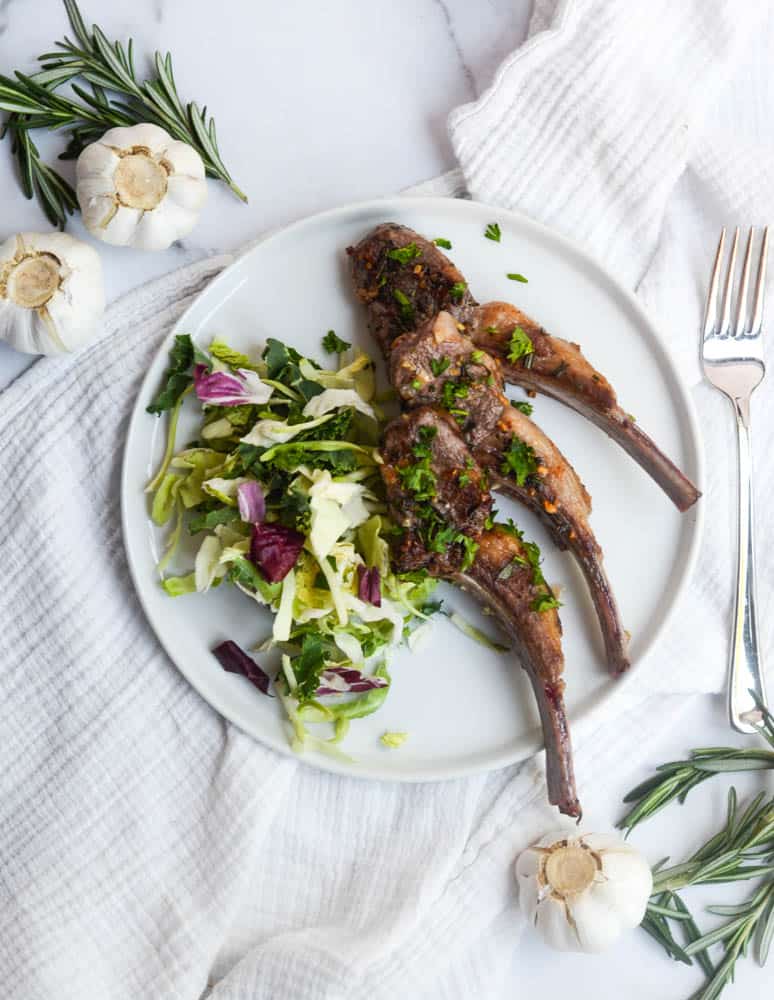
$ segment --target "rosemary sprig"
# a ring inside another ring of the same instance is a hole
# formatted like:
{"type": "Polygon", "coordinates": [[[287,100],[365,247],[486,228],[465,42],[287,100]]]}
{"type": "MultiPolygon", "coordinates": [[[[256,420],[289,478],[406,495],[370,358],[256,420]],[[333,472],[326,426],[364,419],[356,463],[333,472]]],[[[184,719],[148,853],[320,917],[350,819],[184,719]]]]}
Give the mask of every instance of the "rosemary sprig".
{"type": "Polygon", "coordinates": [[[718,773],[774,769],[774,718],[768,709],[756,699],[761,715],[761,724],[757,727],[772,749],[739,749],[723,747],[712,747],[693,750],[687,759],[666,763],[657,768],[657,773],[630,791],[624,798],[624,803],[635,803],[618,825],[629,833],[641,822],[654,814],[675,799],[682,804],[690,791],[695,787],[718,773]]]}
{"type": "Polygon", "coordinates": [[[27,129],[19,126],[15,119],[6,123],[12,144],[12,152],[17,158],[22,189],[26,197],[30,199],[37,195],[46,217],[52,225],[64,228],[67,216],[78,208],[77,197],[71,185],[57,172],[43,163],[27,129]]]}
{"type": "Polygon", "coordinates": [[[749,945],[754,941],[759,965],[765,963],[774,933],[774,797],[767,799],[763,792],[755,797],[740,815],[733,787],[729,793],[726,821],[723,827],[685,862],[667,868],[661,863],[654,868],[653,894],[641,926],[664,948],[670,957],[689,965],[695,956],[705,973],[706,982],[691,1000],[714,1000],[733,978],[736,961],[746,955],[749,945]],[[762,883],[743,904],[732,906],[717,905],[708,907],[709,913],[730,918],[711,931],[702,934],[678,892],[688,886],[745,880],[761,877],[762,883]],[[716,966],[710,959],[709,950],[717,945],[723,945],[723,955],[716,966]],[[675,939],[670,922],[676,923],[682,929],[683,943],[675,939]]]}
{"type": "Polygon", "coordinates": [[[2,134],[9,133],[18,162],[23,190],[29,198],[36,193],[49,220],[63,227],[67,214],[78,206],[71,186],[54,170],[41,163],[37,150],[28,133],[36,128],[68,129],[70,141],[60,159],[76,158],[83,148],[113,126],[152,122],[166,129],[171,135],[193,146],[201,156],[208,175],[223,180],[242,201],[248,200],[229,174],[219,154],[214,120],[196,102],[182,103],[177,91],[170,54],[154,53],[154,75],[148,80],[138,80],[134,64],[134,48],[131,38],[125,47],[118,41],[111,42],[96,24],[89,32],[75,0],[63,0],[75,38],[55,42],[57,50],[40,56],[41,71],[29,76],[16,71],[13,78],[0,75],[0,110],[10,113],[2,134]],[[57,88],[69,82],[77,100],[57,93],[57,88]],[[78,83],[78,79],[90,85],[90,90],[78,83]]]}
{"type": "MultiPolygon", "coordinates": [[[[653,891],[641,926],[676,960],[690,965],[695,958],[705,972],[706,982],[691,1000],[715,1000],[733,978],[737,960],[754,944],[758,962],[764,965],[774,936],[774,799],[761,792],[740,812],[734,787],[730,789],[724,826],[686,861],[667,867],[665,858],[653,868],[653,891]],[[737,905],[717,905],[708,907],[709,912],[729,919],[710,931],[702,933],[679,893],[693,885],[737,882],[755,879],[761,881],[746,901],[737,905]],[[718,945],[724,949],[719,961],[714,965],[709,951],[718,945]],[[675,938],[675,929],[680,928],[682,941],[675,938]]],[[[691,789],[716,773],[774,768],[774,717],[756,698],[760,716],[759,730],[772,749],[739,750],[718,747],[693,750],[688,759],[662,765],[656,775],[627,794],[625,801],[636,803],[619,825],[630,830],[675,799],[682,803],[691,789]]]]}

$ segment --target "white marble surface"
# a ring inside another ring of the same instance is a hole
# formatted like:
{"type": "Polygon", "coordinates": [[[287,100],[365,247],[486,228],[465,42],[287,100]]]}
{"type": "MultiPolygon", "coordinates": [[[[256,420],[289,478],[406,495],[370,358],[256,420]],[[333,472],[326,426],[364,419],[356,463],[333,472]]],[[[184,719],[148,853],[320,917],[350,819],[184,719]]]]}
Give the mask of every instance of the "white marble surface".
{"type": "MultiPolygon", "coordinates": [[[[223,158],[251,201],[245,207],[215,181],[200,223],[192,235],[167,252],[151,254],[104,247],[103,258],[110,299],[147,280],[213,251],[238,247],[263,230],[344,202],[391,193],[454,165],[444,126],[449,109],[476,96],[488,83],[500,59],[523,39],[531,7],[531,0],[401,0],[380,4],[343,0],[324,5],[301,0],[217,0],[136,0],[130,5],[84,0],[83,10],[113,37],[133,36],[139,50],[172,49],[180,94],[209,104],[217,120],[223,158]]],[[[697,973],[666,960],[644,934],[634,933],[612,954],[602,957],[563,956],[547,951],[529,933],[518,951],[503,996],[563,995],[611,1000],[687,996],[698,983],[697,973]]],[[[0,64],[3,72],[32,69],[32,57],[67,30],[60,0],[0,0],[0,64]]],[[[636,839],[655,857],[687,851],[719,818],[727,782],[719,778],[714,785],[695,791],[686,808],[671,807],[636,839]]],[[[739,742],[728,731],[720,698],[699,700],[688,731],[672,733],[659,750],[658,760],[681,756],[689,746],[739,742]]],[[[3,233],[48,227],[38,208],[20,196],[6,145],[0,146],[0,185],[3,191],[3,233]]],[[[773,980],[747,963],[741,966],[733,996],[762,997],[773,980]]],[[[0,388],[32,361],[0,346],[0,388]]],[[[611,824],[621,814],[617,799],[593,803],[596,824],[611,824]]],[[[62,143],[58,137],[40,142],[42,155],[52,160],[62,143]]],[[[83,235],[77,219],[69,227],[72,234],[83,235]]]]}
{"type": "MultiPolygon", "coordinates": [[[[81,5],[87,20],[97,21],[111,38],[134,37],[137,53],[172,50],[180,96],[207,104],[216,118],[222,159],[250,200],[246,207],[221,184],[214,181],[197,229],[179,245],[161,254],[102,247],[108,298],[214,250],[234,249],[265,230],[326,208],[397,191],[454,165],[444,123],[449,109],[475,97],[488,83],[499,61],[518,44],[526,31],[532,0],[393,0],[389,5],[340,0],[330,4],[291,0],[279,4],[266,0],[136,0],[131,4],[86,0],[81,5]]],[[[0,0],[0,67],[32,71],[35,57],[68,30],[61,0],[0,0]]],[[[0,148],[0,184],[4,193],[2,233],[50,228],[37,206],[21,197],[6,144],[0,148]]],[[[0,345],[0,387],[30,362],[0,345]]],[[[52,162],[64,144],[59,136],[41,137],[41,153],[52,162]]],[[[67,226],[74,235],[84,235],[78,219],[67,226]]],[[[59,163],[62,172],[72,177],[73,163],[59,163]]]]}

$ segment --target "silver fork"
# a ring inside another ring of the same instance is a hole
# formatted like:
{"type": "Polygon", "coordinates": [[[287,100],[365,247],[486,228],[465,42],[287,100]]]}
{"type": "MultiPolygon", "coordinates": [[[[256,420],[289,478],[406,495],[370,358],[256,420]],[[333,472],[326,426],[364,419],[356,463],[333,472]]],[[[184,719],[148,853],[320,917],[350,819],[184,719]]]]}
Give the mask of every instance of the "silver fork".
{"type": "Polygon", "coordinates": [[[735,231],[724,281],[721,308],[718,315],[718,289],[727,230],[722,230],[712,273],[705,315],[702,340],[702,358],[704,373],[709,382],[727,396],[734,407],[738,436],[738,540],[737,581],[732,643],[729,668],[728,707],[731,724],[738,732],[753,733],[761,717],[750,691],[754,691],[761,701],[766,702],[757,628],[750,411],[750,396],[764,378],[765,368],[763,356],[762,325],[768,241],[768,227],[764,230],[761,242],[751,317],[748,308],[748,292],[754,229],[750,229],[737,295],[735,321],[731,326],[731,307],[739,234],[739,226],[735,231]]]}

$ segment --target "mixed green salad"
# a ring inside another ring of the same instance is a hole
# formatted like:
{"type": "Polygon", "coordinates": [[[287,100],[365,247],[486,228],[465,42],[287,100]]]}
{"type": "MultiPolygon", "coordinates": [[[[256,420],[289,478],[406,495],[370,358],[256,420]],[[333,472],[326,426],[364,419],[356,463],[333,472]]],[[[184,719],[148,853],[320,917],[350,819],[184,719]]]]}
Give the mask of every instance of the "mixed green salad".
{"type": "MultiPolygon", "coordinates": [[[[260,357],[252,358],[215,339],[205,353],[186,335],[176,336],[162,388],[148,410],[152,414],[170,413],[167,445],[159,470],[146,489],[152,496],[151,516],[156,525],[169,525],[168,543],[158,566],[164,590],[174,597],[230,584],[274,613],[272,632],[255,650],[279,647],[282,668],[273,680],[247,652],[230,640],[212,650],[224,669],[242,674],[265,694],[276,692],[287,714],[293,749],[312,747],[335,755],[352,719],[372,714],[383,704],[391,685],[386,653],[406,638],[411,644],[420,627],[439,606],[430,600],[436,582],[424,572],[396,574],[390,568],[388,536],[395,529],[387,517],[378,465],[379,419],[372,360],[330,332],[322,339],[325,351],[336,358],[336,367],[325,368],[278,340],[269,339],[260,357]],[[176,451],[177,424],[181,408],[189,396],[202,407],[197,438],[176,451]],[[200,539],[193,567],[186,575],[169,575],[168,567],[185,530],[200,539]],[[331,737],[320,740],[308,730],[307,723],[332,723],[331,737]]],[[[384,734],[385,746],[398,746],[404,734],[384,734]]]]}

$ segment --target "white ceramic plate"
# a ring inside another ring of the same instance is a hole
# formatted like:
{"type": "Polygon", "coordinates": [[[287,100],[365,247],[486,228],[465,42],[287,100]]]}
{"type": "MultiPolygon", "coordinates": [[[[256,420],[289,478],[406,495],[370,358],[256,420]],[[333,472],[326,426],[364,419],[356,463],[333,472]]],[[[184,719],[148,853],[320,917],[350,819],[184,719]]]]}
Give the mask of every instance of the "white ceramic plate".
{"type": "MultiPolygon", "coordinates": [[[[232,587],[173,599],[162,592],[154,568],[163,538],[151,523],[144,487],[162,455],[167,423],[144,413],[162,378],[173,334],[186,331],[205,346],[216,333],[240,350],[254,350],[272,335],[321,360],[321,336],[329,329],[377,356],[366,329],[363,312],[351,292],[344,250],[382,220],[401,222],[429,237],[445,237],[453,242],[451,254],[479,301],[502,299],[514,302],[556,335],[579,342],[588,358],[611,380],[624,406],[694,481],[701,480],[698,432],[692,406],[653,327],[634,299],[573,245],[537,224],[515,214],[464,200],[403,198],[355,204],[306,219],[268,237],[210,284],[173,330],[146,374],[131,421],[123,466],[123,522],[129,562],[139,597],[160,641],[183,674],[215,709],[254,737],[284,753],[289,751],[279,703],[260,694],[243,678],[223,672],[209,650],[228,637],[248,648],[270,633],[270,615],[232,587]],[[497,219],[502,229],[501,244],[483,238],[486,224],[497,219]],[[507,280],[506,272],[525,273],[528,285],[507,280]]],[[[351,766],[312,754],[307,759],[323,768],[368,777],[409,781],[448,778],[512,763],[536,751],[542,743],[536,711],[526,678],[514,659],[485,650],[439,617],[428,640],[417,651],[399,650],[392,659],[393,689],[377,715],[354,722],[344,747],[357,761],[351,766]],[[378,740],[384,730],[407,730],[410,739],[398,750],[386,750],[378,740]]],[[[533,416],[576,467],[594,497],[593,523],[626,626],[631,631],[632,674],[663,629],[691,569],[699,537],[701,505],[682,517],[649,478],[599,430],[556,402],[538,396],[533,416]]],[[[568,708],[573,722],[600,706],[615,684],[605,674],[599,630],[583,580],[570,557],[555,550],[533,515],[503,499],[499,511],[514,518],[543,549],[545,578],[561,587],[568,708]]],[[[492,619],[481,618],[467,595],[443,586],[445,602],[494,633],[492,619]]],[[[194,405],[179,424],[178,447],[195,434],[194,405]]],[[[191,569],[194,548],[189,543],[176,562],[180,573],[191,569]]]]}

